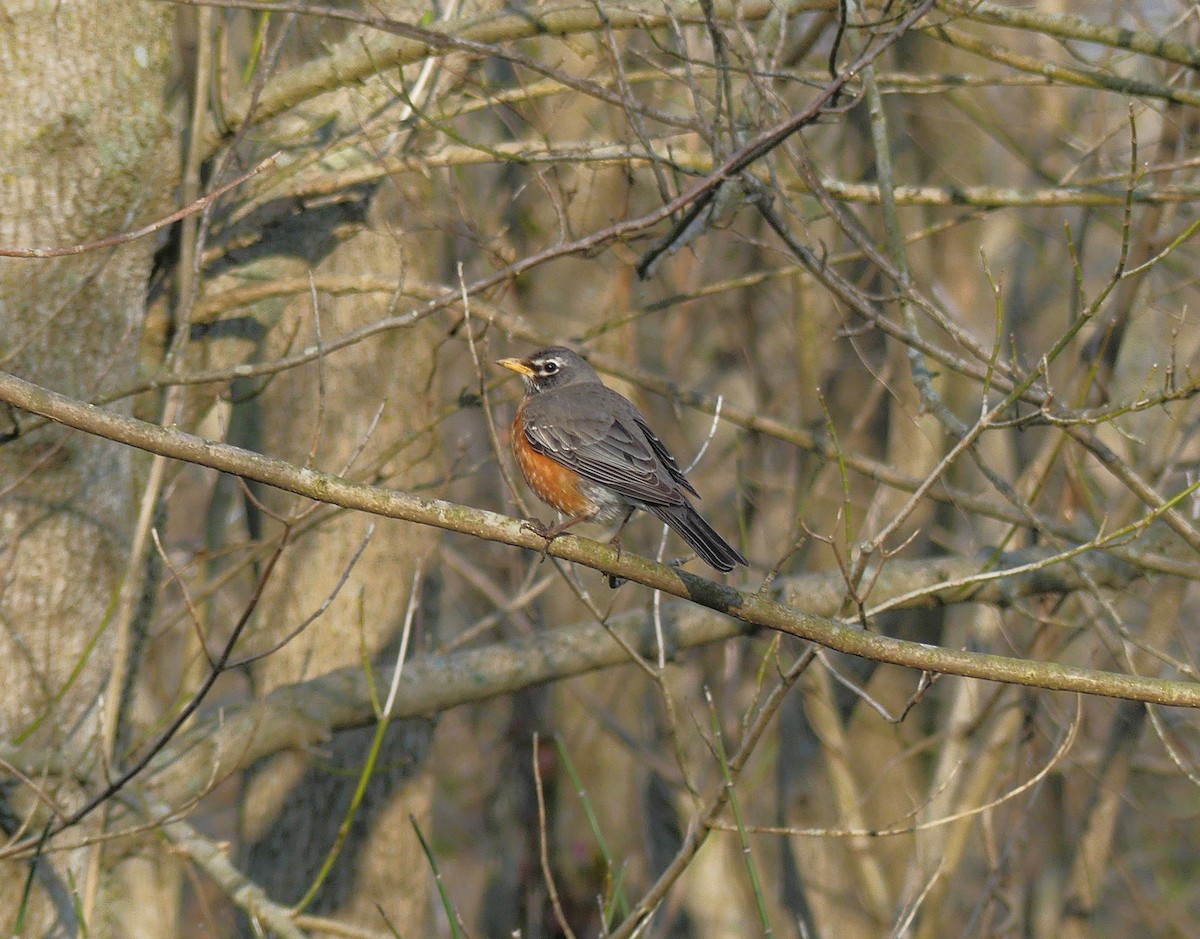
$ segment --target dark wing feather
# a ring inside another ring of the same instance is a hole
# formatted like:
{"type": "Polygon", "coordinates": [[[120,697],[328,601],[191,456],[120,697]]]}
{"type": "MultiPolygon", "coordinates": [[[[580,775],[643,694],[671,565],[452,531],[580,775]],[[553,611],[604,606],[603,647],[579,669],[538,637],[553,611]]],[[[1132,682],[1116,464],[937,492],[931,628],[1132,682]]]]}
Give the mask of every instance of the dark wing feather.
{"type": "Polygon", "coordinates": [[[636,417],[637,422],[655,452],[676,482],[699,499],[699,494],[690,483],[678,465],[675,459],[662,442],[649,428],[639,412],[636,417]]]}
{"type": "Polygon", "coordinates": [[[531,399],[524,412],[525,435],[534,449],[577,471],[587,480],[607,486],[623,497],[639,502],[661,505],[684,505],[687,500],[678,487],[682,474],[666,449],[645,427],[644,419],[631,403],[606,387],[590,384],[563,388],[531,399]],[[557,418],[552,424],[541,418],[546,404],[568,419],[557,418]]]}

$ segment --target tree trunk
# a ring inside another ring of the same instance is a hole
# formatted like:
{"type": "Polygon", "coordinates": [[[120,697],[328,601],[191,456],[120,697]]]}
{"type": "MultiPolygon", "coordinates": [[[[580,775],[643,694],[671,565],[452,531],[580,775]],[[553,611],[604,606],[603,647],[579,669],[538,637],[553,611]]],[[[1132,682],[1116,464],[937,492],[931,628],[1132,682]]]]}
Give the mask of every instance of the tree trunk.
{"type": "MultiPolygon", "coordinates": [[[[431,323],[377,337],[331,355],[324,361],[277,376],[261,399],[261,433],[253,448],[304,463],[317,436],[313,465],[340,473],[359,445],[367,444],[348,474],[356,477],[382,470],[380,481],[405,490],[432,479],[442,462],[425,438],[389,457],[386,451],[431,420],[435,333],[431,323]],[[381,404],[386,405],[372,432],[372,422],[381,404]]],[[[391,726],[338,859],[307,911],[382,930],[379,908],[408,935],[426,935],[428,871],[409,816],[426,827],[432,792],[424,761],[432,724],[413,720],[391,726]]],[[[297,903],[311,886],[345,822],[373,738],[374,728],[340,734],[317,754],[284,754],[252,772],[243,809],[247,874],[282,903],[297,903]]],[[[418,564],[425,565],[437,537],[394,521],[376,520],[376,532],[328,610],[291,643],[262,661],[253,672],[257,696],[281,684],[370,660],[378,668],[395,663],[418,564]]],[[[264,645],[294,629],[333,594],[364,538],[370,518],[343,514],[322,522],[286,549],[268,585],[258,612],[264,645]]],[[[315,314],[310,296],[299,296],[286,310],[275,333],[282,344],[297,334],[304,345],[316,342],[313,323],[319,314],[323,337],[340,335],[383,316],[390,298],[318,295],[315,314]]],[[[319,269],[320,274],[350,275],[421,268],[402,235],[367,229],[340,246],[319,269]]],[[[305,507],[280,494],[268,494],[269,505],[284,512],[305,507]]],[[[430,590],[415,618],[418,633],[427,615],[430,590]]]]}
{"type": "MultiPolygon", "coordinates": [[[[5,99],[0,115],[0,245],[28,247],[86,242],[145,223],[161,212],[170,187],[172,146],[162,112],[172,15],[162,4],[92,1],[64,4],[48,0],[27,0],[0,4],[0,74],[4,75],[5,99]]],[[[37,727],[33,739],[66,754],[94,756],[97,749],[97,701],[112,663],[108,613],[122,577],[135,493],[129,449],[52,427],[22,435],[0,449],[0,658],[7,664],[0,688],[0,734],[10,740],[37,727]]],[[[55,260],[0,260],[0,367],[70,395],[90,399],[133,378],[153,238],[116,248],[55,260]]],[[[37,888],[25,924],[26,935],[70,935],[80,929],[73,905],[83,884],[86,852],[75,850],[38,863],[37,888]]],[[[0,930],[12,932],[28,867],[22,862],[0,870],[0,930]]],[[[14,791],[3,822],[19,824],[32,806],[14,791]]],[[[61,804],[71,808],[78,793],[62,790],[49,793],[61,804]]],[[[0,415],[7,431],[14,415],[0,415]]],[[[103,924],[88,923],[92,936],[103,924]]]]}

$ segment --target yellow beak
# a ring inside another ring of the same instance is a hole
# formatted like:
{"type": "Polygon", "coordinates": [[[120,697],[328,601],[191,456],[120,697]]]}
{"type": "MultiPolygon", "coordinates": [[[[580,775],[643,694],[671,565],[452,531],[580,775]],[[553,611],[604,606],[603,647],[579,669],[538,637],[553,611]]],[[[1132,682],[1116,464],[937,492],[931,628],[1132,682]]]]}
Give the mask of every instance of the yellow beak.
{"type": "Polygon", "coordinates": [[[533,376],[534,372],[530,365],[523,360],[515,358],[504,358],[496,361],[496,364],[511,370],[527,377],[533,376]]]}

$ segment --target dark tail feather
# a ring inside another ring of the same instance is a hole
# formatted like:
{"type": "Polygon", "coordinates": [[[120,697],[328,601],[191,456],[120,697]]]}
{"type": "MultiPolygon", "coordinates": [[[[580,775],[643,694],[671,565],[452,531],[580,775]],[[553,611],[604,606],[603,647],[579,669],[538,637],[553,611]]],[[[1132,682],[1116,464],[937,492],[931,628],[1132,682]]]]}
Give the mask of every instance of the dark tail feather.
{"type": "Polygon", "coordinates": [[[679,534],[707,564],[720,571],[731,571],[737,564],[749,565],[744,556],[709,525],[690,504],[673,506],[657,506],[647,507],[656,516],[679,534]]]}

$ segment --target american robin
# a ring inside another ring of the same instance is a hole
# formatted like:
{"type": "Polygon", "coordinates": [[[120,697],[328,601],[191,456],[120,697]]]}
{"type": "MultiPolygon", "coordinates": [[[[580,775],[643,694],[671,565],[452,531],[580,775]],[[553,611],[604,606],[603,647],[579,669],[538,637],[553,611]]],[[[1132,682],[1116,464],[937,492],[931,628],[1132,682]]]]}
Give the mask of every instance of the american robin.
{"type": "Polygon", "coordinates": [[[553,345],[524,359],[504,358],[496,363],[522,375],[526,392],[517,410],[512,429],[512,446],[516,460],[529,486],[543,500],[567,517],[556,528],[538,530],[551,540],[572,525],[585,520],[608,521],[639,508],[650,512],[677,532],[709,565],[723,572],[748,563],[742,554],[722,538],[693,507],[686,494],[699,495],[634,404],[603,384],[591,365],[570,349],[553,345]]]}

